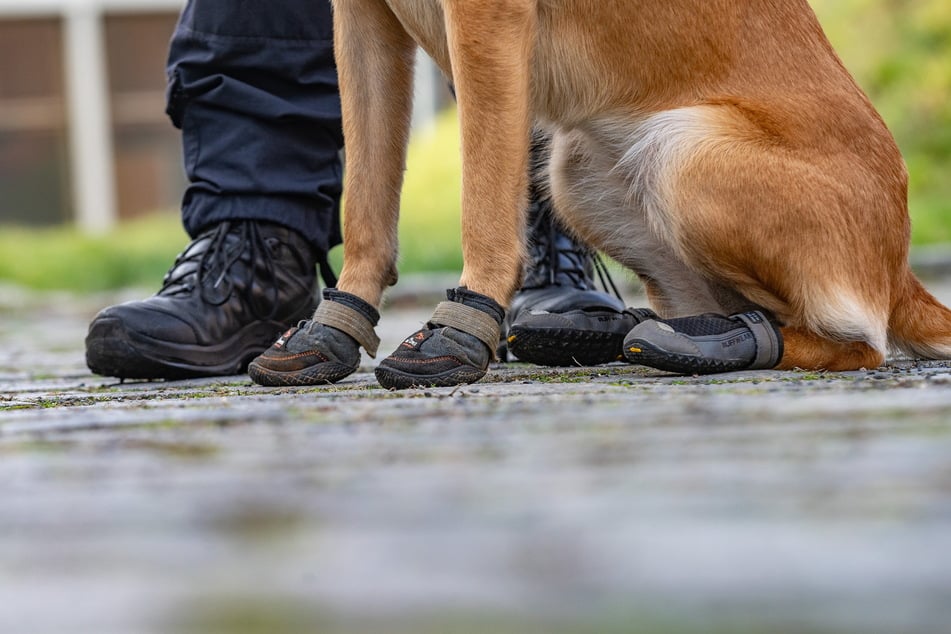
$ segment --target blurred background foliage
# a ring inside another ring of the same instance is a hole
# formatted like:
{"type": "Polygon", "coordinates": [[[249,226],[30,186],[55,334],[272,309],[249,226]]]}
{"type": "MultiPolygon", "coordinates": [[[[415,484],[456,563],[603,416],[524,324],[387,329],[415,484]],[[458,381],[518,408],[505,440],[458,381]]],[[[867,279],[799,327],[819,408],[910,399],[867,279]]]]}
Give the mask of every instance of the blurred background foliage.
{"type": "MultiPolygon", "coordinates": [[[[951,0],[811,0],[829,37],[845,63],[882,114],[899,143],[909,167],[913,244],[951,243],[951,0]]],[[[87,238],[68,228],[33,230],[4,227],[0,233],[0,279],[35,287],[93,290],[131,286],[157,288],[168,265],[187,240],[173,211],[128,223],[106,238],[87,238]]],[[[421,130],[414,136],[406,176],[401,225],[401,271],[406,272],[459,270],[461,266],[459,223],[459,176],[458,129],[453,111],[444,113],[432,128],[421,130]]],[[[331,256],[338,271],[341,264],[340,247],[331,256]]]]}
{"type": "Polygon", "coordinates": [[[951,0],[811,0],[830,39],[845,63],[881,113],[896,138],[908,165],[910,175],[909,204],[913,222],[913,244],[951,243],[951,0]]]}

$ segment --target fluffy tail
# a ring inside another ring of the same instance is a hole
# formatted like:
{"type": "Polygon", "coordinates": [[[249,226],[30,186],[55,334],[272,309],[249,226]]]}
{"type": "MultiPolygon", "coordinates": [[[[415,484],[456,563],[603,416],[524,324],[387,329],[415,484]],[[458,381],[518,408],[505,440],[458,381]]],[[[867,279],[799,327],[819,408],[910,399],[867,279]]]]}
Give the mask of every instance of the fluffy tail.
{"type": "Polygon", "coordinates": [[[912,357],[928,359],[951,359],[951,311],[939,302],[923,287],[918,279],[909,270],[903,296],[895,305],[889,321],[889,342],[895,348],[912,357]]]}

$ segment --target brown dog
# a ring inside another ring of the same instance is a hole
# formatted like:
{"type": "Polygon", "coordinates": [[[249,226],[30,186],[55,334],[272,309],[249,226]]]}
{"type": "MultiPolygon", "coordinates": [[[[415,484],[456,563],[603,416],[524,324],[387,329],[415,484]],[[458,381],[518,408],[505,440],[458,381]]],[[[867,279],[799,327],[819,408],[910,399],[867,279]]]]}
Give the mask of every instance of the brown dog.
{"type": "Polygon", "coordinates": [[[334,0],[335,33],[347,148],[345,262],[338,288],[378,306],[385,287],[396,280],[398,208],[410,118],[414,51],[419,44],[455,84],[462,128],[464,286],[506,306],[520,279],[528,140],[532,121],[542,122],[553,138],[548,177],[559,215],[575,233],[637,273],[645,283],[652,305],[663,317],[764,308],[779,321],[786,349],[778,367],[841,370],[879,366],[889,345],[914,356],[951,358],[951,313],[924,290],[907,265],[909,233],[904,162],[886,126],[833,51],[806,0],[334,0]]]}

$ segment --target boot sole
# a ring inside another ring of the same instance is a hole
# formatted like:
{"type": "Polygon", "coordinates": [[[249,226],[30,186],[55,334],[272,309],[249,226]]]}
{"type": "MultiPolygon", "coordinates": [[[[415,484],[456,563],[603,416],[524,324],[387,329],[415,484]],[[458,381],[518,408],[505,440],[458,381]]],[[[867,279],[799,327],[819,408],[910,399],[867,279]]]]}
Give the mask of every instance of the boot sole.
{"type": "Polygon", "coordinates": [[[486,375],[486,371],[471,367],[460,367],[435,375],[415,375],[390,367],[380,365],[375,370],[375,375],[380,385],[387,389],[404,389],[426,387],[448,387],[478,382],[486,375]]]}
{"type": "Polygon", "coordinates": [[[624,343],[624,357],[631,363],[673,373],[690,375],[695,374],[701,375],[744,370],[748,368],[751,363],[742,361],[719,361],[714,359],[694,357],[666,351],[642,339],[633,339],[624,343]],[[635,353],[631,348],[637,349],[635,353]]]}
{"type": "Polygon", "coordinates": [[[521,361],[548,366],[583,366],[605,364],[623,359],[622,349],[625,335],[585,330],[561,329],[536,329],[513,326],[508,333],[508,350],[521,361]]]}
{"type": "Polygon", "coordinates": [[[290,372],[280,372],[271,370],[253,361],[248,366],[249,377],[257,384],[268,387],[285,387],[323,385],[335,383],[353,373],[355,369],[336,363],[323,363],[290,372]]]}
{"type": "Polygon", "coordinates": [[[97,374],[125,379],[162,379],[173,380],[212,376],[229,376],[243,373],[249,362],[267,349],[285,326],[276,322],[260,322],[249,325],[223,343],[213,346],[182,345],[157,340],[126,330],[120,320],[105,318],[93,322],[86,338],[86,362],[91,371],[97,374]],[[185,355],[191,357],[190,362],[180,359],[185,355]]]}

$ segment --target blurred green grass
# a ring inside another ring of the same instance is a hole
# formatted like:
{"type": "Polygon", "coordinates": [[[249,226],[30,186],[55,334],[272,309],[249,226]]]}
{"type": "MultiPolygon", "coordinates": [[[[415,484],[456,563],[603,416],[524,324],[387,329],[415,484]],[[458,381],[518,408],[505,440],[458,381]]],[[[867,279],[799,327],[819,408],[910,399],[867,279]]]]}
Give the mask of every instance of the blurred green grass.
{"type": "Polygon", "coordinates": [[[176,253],[186,245],[187,237],[176,214],[167,213],[124,223],[106,237],[85,236],[72,227],[32,229],[17,227],[3,227],[0,231],[0,280],[38,289],[64,289],[84,292],[136,286],[158,289],[165,272],[172,262],[176,253]]]}
{"type": "MultiPolygon", "coordinates": [[[[895,136],[909,165],[913,245],[951,243],[951,2],[943,0],[811,0],[831,41],[879,110],[895,136]]],[[[133,286],[157,288],[166,269],[187,241],[174,210],[142,220],[127,222],[105,238],[82,236],[74,228],[34,229],[3,227],[0,231],[0,279],[40,289],[60,288],[87,291],[133,286]]],[[[458,128],[453,111],[442,114],[434,127],[416,133],[410,148],[401,213],[401,272],[461,270],[458,128]]],[[[330,254],[336,270],[341,269],[341,248],[330,254]]]]}
{"type": "Polygon", "coordinates": [[[909,168],[909,203],[912,220],[912,243],[918,245],[951,242],[951,2],[941,0],[811,0],[833,45],[881,114],[898,142],[909,168]]]}
{"type": "MultiPolygon", "coordinates": [[[[158,288],[165,272],[188,241],[177,212],[168,211],[123,223],[107,235],[99,237],[83,235],[74,227],[33,228],[5,226],[0,229],[0,280],[36,289],[65,289],[86,292],[129,287],[158,288]]],[[[461,170],[456,116],[453,110],[440,115],[434,126],[416,134],[409,151],[400,228],[401,256],[400,271],[406,273],[461,270],[460,201],[458,187],[461,170]]],[[[342,265],[342,247],[337,247],[330,254],[333,268],[339,273],[342,265]]]]}

